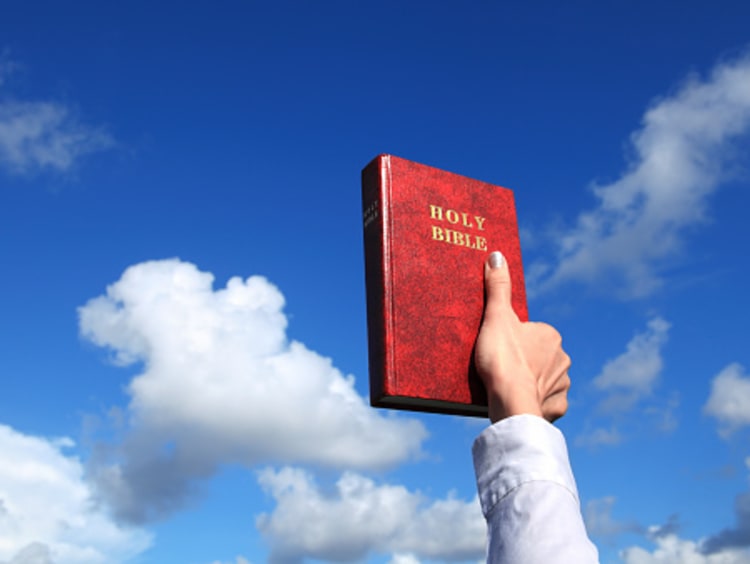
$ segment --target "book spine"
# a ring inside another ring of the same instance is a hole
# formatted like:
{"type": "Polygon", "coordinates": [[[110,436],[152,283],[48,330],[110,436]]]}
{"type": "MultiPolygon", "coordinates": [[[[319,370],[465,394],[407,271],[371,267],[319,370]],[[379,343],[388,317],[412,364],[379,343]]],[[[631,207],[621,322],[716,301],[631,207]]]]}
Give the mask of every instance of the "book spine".
{"type": "Polygon", "coordinates": [[[393,348],[388,342],[392,334],[390,330],[392,297],[390,258],[389,215],[389,204],[391,173],[389,155],[381,155],[372,161],[362,172],[362,195],[366,296],[367,303],[370,399],[372,405],[378,405],[383,397],[388,395],[393,363],[393,348]]]}

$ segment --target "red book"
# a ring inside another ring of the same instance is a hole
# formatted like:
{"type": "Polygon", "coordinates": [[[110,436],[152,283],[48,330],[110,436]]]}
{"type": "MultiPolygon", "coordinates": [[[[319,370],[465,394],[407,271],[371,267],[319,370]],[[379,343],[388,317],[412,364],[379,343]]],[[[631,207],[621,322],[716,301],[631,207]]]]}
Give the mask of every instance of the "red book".
{"type": "Polygon", "coordinates": [[[371,402],[372,406],[465,415],[487,416],[487,400],[485,390],[473,367],[473,349],[483,310],[483,264],[489,252],[499,249],[507,259],[512,277],[514,310],[523,322],[528,318],[517,222],[513,193],[504,188],[389,155],[379,155],[362,172],[362,184],[371,402]]]}

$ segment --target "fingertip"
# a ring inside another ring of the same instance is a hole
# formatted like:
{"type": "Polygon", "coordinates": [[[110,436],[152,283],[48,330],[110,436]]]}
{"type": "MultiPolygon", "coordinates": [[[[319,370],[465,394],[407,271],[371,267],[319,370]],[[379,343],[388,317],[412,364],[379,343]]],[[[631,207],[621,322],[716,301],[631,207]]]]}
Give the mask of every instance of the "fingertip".
{"type": "Polygon", "coordinates": [[[494,269],[501,268],[505,263],[505,258],[500,251],[493,251],[488,257],[487,264],[490,269],[494,269]]]}
{"type": "Polygon", "coordinates": [[[492,251],[487,257],[485,261],[485,275],[488,280],[492,279],[497,280],[501,279],[505,280],[510,278],[509,270],[509,266],[505,257],[500,251],[492,251]]]}
{"type": "Polygon", "coordinates": [[[511,281],[507,261],[504,256],[500,251],[494,251],[488,255],[485,264],[485,287],[488,303],[493,302],[500,303],[505,305],[510,304],[511,296],[511,281]]]}

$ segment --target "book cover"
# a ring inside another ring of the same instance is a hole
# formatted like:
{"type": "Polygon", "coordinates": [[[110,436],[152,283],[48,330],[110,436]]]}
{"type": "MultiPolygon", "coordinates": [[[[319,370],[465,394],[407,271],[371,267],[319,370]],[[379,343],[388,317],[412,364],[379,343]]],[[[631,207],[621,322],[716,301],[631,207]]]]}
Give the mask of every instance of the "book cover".
{"type": "Polygon", "coordinates": [[[483,311],[483,264],[489,252],[500,249],[508,261],[512,278],[514,310],[523,322],[528,318],[517,221],[513,193],[508,189],[393,156],[385,154],[377,157],[362,170],[362,187],[371,405],[381,407],[466,415],[487,416],[487,400],[485,390],[473,367],[473,349],[483,311]]]}

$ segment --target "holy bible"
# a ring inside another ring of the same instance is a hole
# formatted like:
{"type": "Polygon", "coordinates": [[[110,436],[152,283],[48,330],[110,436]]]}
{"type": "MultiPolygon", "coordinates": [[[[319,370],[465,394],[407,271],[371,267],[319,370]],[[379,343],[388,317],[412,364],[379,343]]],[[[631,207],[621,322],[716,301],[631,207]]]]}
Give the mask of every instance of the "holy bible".
{"type": "Polygon", "coordinates": [[[473,349],[482,316],[484,299],[483,276],[484,262],[489,252],[499,249],[507,259],[512,279],[512,306],[522,322],[528,319],[518,228],[513,193],[507,189],[390,155],[377,156],[362,172],[362,192],[368,332],[370,397],[372,406],[463,415],[487,416],[487,395],[473,365],[473,349]]]}

